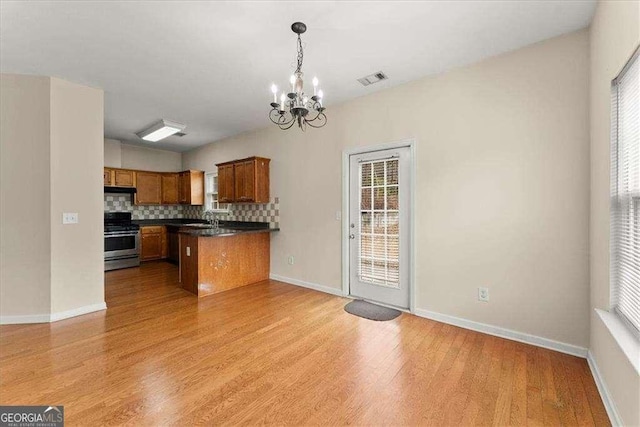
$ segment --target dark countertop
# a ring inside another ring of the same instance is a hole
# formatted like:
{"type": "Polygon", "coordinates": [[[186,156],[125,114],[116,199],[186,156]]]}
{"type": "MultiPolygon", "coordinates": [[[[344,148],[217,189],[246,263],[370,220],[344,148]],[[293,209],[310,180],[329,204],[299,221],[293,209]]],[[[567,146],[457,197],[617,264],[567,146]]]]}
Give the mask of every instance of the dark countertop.
{"type": "Polygon", "coordinates": [[[262,233],[266,233],[275,232],[281,230],[278,228],[268,228],[239,229],[221,228],[217,230],[213,229],[193,227],[191,228],[187,227],[180,230],[180,233],[192,236],[203,237],[220,237],[233,236],[241,234],[262,233]]]}
{"type": "Polygon", "coordinates": [[[279,228],[271,228],[267,222],[254,222],[232,221],[219,221],[219,227],[223,232],[215,231],[211,228],[203,228],[196,226],[190,227],[186,224],[207,224],[206,220],[178,218],[176,219],[160,219],[138,220],[133,220],[132,223],[142,226],[160,226],[175,227],[178,232],[194,236],[211,237],[218,237],[229,236],[244,233],[271,232],[279,231],[279,228]]]}
{"type": "MultiPolygon", "coordinates": [[[[180,218],[178,219],[160,219],[138,220],[133,220],[132,223],[142,226],[169,226],[184,227],[188,224],[207,224],[207,220],[195,219],[188,219],[180,218]]],[[[219,228],[227,228],[237,230],[256,230],[269,229],[269,222],[254,222],[232,221],[219,221],[219,228]]]]}

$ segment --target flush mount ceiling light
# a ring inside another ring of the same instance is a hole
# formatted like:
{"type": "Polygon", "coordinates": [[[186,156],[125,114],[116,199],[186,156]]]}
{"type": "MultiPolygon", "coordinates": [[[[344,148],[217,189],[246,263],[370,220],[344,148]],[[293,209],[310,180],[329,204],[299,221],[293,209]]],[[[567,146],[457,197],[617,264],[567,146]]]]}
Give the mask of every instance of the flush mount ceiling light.
{"type": "Polygon", "coordinates": [[[283,130],[291,128],[296,122],[303,131],[307,125],[316,128],[323,127],[326,123],[327,119],[324,113],[325,108],[322,105],[323,99],[323,95],[322,91],[318,89],[318,79],[314,77],[312,81],[313,87],[313,96],[309,97],[303,92],[303,73],[301,69],[303,62],[303,49],[301,40],[301,36],[306,30],[306,24],[299,22],[294,22],[291,27],[292,31],[297,34],[297,67],[290,79],[291,87],[291,91],[287,95],[283,91],[280,96],[280,103],[278,103],[277,93],[278,89],[274,83],[271,88],[273,95],[272,109],[269,114],[269,119],[283,130]]]}
{"type": "Polygon", "coordinates": [[[167,120],[163,119],[143,131],[136,133],[140,138],[147,141],[156,142],[174,134],[181,132],[187,127],[185,125],[167,120]]]}

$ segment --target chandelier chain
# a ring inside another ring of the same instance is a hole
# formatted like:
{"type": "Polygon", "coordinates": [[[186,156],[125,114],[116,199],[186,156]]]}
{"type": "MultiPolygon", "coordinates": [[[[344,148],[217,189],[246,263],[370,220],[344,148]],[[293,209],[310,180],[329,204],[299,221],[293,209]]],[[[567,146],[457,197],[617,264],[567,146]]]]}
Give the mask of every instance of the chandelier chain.
{"type": "Polygon", "coordinates": [[[301,70],[303,62],[303,49],[300,34],[298,34],[297,41],[297,66],[296,71],[297,73],[301,72],[301,70]]]}

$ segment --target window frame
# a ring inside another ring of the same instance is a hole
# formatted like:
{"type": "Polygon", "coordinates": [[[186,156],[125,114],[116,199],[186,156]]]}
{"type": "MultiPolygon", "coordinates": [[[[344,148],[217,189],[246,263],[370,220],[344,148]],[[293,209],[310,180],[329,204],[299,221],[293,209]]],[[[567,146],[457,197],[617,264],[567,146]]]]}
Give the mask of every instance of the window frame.
{"type": "MultiPolygon", "coordinates": [[[[619,83],[629,69],[634,66],[636,61],[640,61],[640,46],[638,46],[617,76],[611,82],[611,97],[612,101],[611,122],[611,138],[610,147],[611,157],[610,166],[611,170],[610,221],[610,311],[617,316],[636,339],[640,342],[640,325],[635,325],[631,320],[618,306],[618,297],[622,281],[617,279],[621,273],[615,268],[621,266],[615,261],[617,257],[618,245],[614,237],[616,230],[617,232],[615,217],[620,215],[620,208],[619,175],[618,171],[620,158],[619,147],[620,143],[619,134],[620,130],[618,125],[620,116],[619,103],[620,99],[619,90],[619,83]]],[[[637,230],[633,225],[640,223],[640,198],[632,192],[623,196],[629,198],[625,212],[628,210],[628,221],[632,223],[630,227],[631,239],[635,243],[637,230]]],[[[633,243],[634,251],[639,249],[633,243]]],[[[632,281],[631,286],[636,284],[632,281]]]]}
{"type": "Polygon", "coordinates": [[[205,172],[204,198],[205,200],[204,206],[206,211],[217,213],[229,213],[229,204],[221,203],[219,201],[219,191],[215,191],[217,190],[215,182],[218,176],[218,171],[211,171],[209,172],[205,172]],[[211,185],[213,188],[210,187],[210,178],[211,180],[211,185]]]}

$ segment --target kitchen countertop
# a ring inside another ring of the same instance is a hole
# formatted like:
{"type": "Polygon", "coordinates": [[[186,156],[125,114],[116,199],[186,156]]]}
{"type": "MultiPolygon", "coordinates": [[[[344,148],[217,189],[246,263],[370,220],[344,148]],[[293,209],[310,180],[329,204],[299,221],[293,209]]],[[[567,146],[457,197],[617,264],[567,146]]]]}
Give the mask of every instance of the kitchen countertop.
{"type": "Polygon", "coordinates": [[[266,222],[221,221],[219,221],[219,229],[225,231],[216,231],[212,228],[208,228],[197,226],[190,226],[187,224],[207,224],[207,221],[195,219],[175,218],[177,219],[162,219],[134,220],[131,222],[140,226],[166,226],[179,228],[180,233],[204,237],[218,237],[249,233],[273,232],[281,230],[278,228],[272,227],[266,222]]]}
{"type": "Polygon", "coordinates": [[[241,234],[263,233],[267,233],[279,231],[279,228],[273,228],[269,227],[265,228],[241,229],[219,228],[218,230],[211,228],[205,228],[193,227],[180,230],[180,233],[192,236],[203,237],[218,237],[233,236],[241,234]]]}

